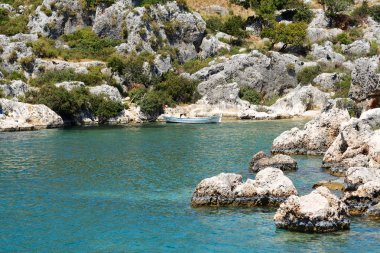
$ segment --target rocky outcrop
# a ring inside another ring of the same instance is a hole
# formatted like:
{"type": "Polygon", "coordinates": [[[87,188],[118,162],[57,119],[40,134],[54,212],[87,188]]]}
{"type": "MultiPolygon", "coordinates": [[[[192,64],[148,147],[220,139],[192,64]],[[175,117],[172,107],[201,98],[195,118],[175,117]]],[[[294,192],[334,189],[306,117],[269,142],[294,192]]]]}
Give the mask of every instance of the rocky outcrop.
{"type": "Polygon", "coordinates": [[[96,95],[100,95],[102,94],[114,101],[120,102],[122,101],[122,97],[120,93],[117,88],[109,85],[104,84],[104,85],[97,86],[91,87],[89,88],[89,92],[96,95]]]}
{"type": "Polygon", "coordinates": [[[297,170],[298,166],[296,160],[295,160],[289,156],[279,154],[271,157],[269,157],[262,151],[260,151],[252,157],[249,170],[252,172],[257,172],[269,167],[277,168],[283,171],[292,171],[297,170]]]}
{"type": "Polygon", "coordinates": [[[270,108],[277,113],[282,114],[287,113],[293,116],[297,115],[301,115],[309,110],[321,110],[327,102],[330,97],[330,95],[321,91],[317,88],[310,85],[308,86],[298,86],[284,97],[280,99],[274,104],[270,108]]]}
{"type": "Polygon", "coordinates": [[[365,214],[365,212],[373,206],[377,205],[380,201],[380,180],[373,180],[359,186],[357,190],[348,192],[346,192],[343,198],[344,203],[348,206],[350,215],[360,215],[365,214]]]}
{"type": "Polygon", "coordinates": [[[348,45],[342,45],[342,50],[345,54],[356,55],[364,55],[369,53],[371,47],[369,42],[365,40],[358,40],[348,45]]]}
{"type": "Polygon", "coordinates": [[[375,56],[371,58],[363,58],[357,59],[354,63],[354,69],[351,75],[352,77],[352,83],[350,87],[350,91],[349,96],[353,99],[357,101],[362,101],[374,97],[380,96],[380,79],[379,66],[380,56],[375,56]]]}
{"type": "Polygon", "coordinates": [[[266,96],[281,95],[285,93],[289,89],[298,86],[296,75],[302,68],[309,65],[295,56],[287,54],[281,54],[277,52],[271,52],[266,56],[255,50],[247,54],[240,54],[227,58],[219,59],[223,62],[217,60],[209,64],[209,67],[204,68],[192,75],[191,78],[201,81],[198,89],[201,95],[205,95],[205,92],[212,93],[215,87],[232,82],[236,82],[239,87],[247,86],[255,89],[260,93],[266,96]]]}
{"type": "Polygon", "coordinates": [[[378,204],[377,204],[368,208],[367,212],[365,213],[367,217],[374,219],[379,219],[380,217],[380,203],[378,204]]]}
{"type": "Polygon", "coordinates": [[[334,90],[336,89],[335,84],[336,84],[343,80],[342,79],[344,76],[344,74],[340,73],[322,73],[313,79],[313,83],[314,83],[320,87],[324,90],[334,90]]]}
{"type": "Polygon", "coordinates": [[[202,180],[198,185],[193,193],[191,202],[193,207],[204,206],[274,206],[278,205],[288,197],[298,193],[290,179],[285,176],[281,170],[274,168],[267,168],[257,173],[255,180],[249,179],[243,183],[241,175],[228,173],[222,173],[216,176],[202,180]]]}
{"type": "Polygon", "coordinates": [[[371,181],[379,181],[380,183],[380,169],[375,168],[359,167],[351,167],[346,171],[344,181],[346,185],[346,190],[350,191],[358,189],[359,186],[371,181]]]}
{"type": "Polygon", "coordinates": [[[364,33],[363,38],[368,40],[369,41],[373,41],[371,40],[377,41],[378,44],[380,44],[380,24],[373,19],[372,17],[368,17],[367,22],[367,26],[363,31],[364,33]]]}
{"type": "Polygon", "coordinates": [[[333,43],[329,41],[325,41],[324,45],[313,44],[312,47],[311,55],[316,59],[318,63],[335,67],[336,66],[343,65],[341,64],[345,61],[345,57],[341,54],[334,52],[333,45],[333,43]]]}
{"type": "Polygon", "coordinates": [[[334,195],[325,187],[320,187],[309,194],[301,197],[295,196],[291,196],[282,204],[281,204],[274,217],[275,222],[277,227],[287,229],[292,231],[307,232],[318,232],[316,233],[330,232],[349,229],[350,225],[350,221],[347,219],[348,211],[346,205],[334,195]]]}
{"type": "Polygon", "coordinates": [[[76,72],[76,73],[80,73],[84,74],[88,73],[89,69],[93,67],[105,68],[106,66],[107,65],[103,62],[99,61],[89,61],[73,62],[60,60],[40,59],[36,59],[34,64],[34,68],[33,77],[43,73],[47,71],[53,71],[72,70],[76,72]]]}
{"type": "Polygon", "coordinates": [[[55,84],[56,87],[62,87],[67,90],[70,91],[73,89],[83,87],[86,85],[82,82],[78,81],[65,81],[67,82],[63,82],[55,84]]]}
{"type": "Polygon", "coordinates": [[[6,84],[0,85],[0,90],[2,90],[5,97],[9,97],[16,98],[23,95],[29,90],[29,86],[24,82],[20,80],[15,80],[10,83],[11,84],[6,84]]]}
{"type": "Polygon", "coordinates": [[[323,159],[323,166],[330,169],[331,173],[342,177],[348,168],[353,167],[367,167],[380,168],[380,132],[376,129],[380,124],[380,109],[372,109],[362,114],[359,120],[354,118],[342,125],[336,139],[334,141],[326,152],[323,159]]]}
{"type": "Polygon", "coordinates": [[[343,32],[341,29],[335,28],[329,29],[329,20],[326,16],[325,13],[322,9],[315,9],[313,10],[314,14],[314,18],[313,19],[308,26],[307,31],[307,35],[310,42],[315,43],[319,41],[327,40],[331,40],[343,32]]]}
{"type": "Polygon", "coordinates": [[[294,128],[283,133],[273,141],[272,149],[272,153],[295,154],[300,154],[319,155],[323,154],[330,146],[333,143],[339,132],[340,126],[342,123],[348,121],[350,118],[348,111],[345,109],[340,109],[333,105],[334,101],[330,101],[330,103],[325,107],[320,116],[317,117],[305,125],[304,129],[294,128]]]}
{"type": "Polygon", "coordinates": [[[29,20],[28,27],[32,33],[38,33],[44,36],[49,37],[56,38],[63,34],[71,33],[76,31],[78,29],[91,25],[94,15],[84,7],[85,3],[81,1],[77,0],[44,0],[40,6],[38,6],[33,15],[31,15],[29,20]]]}
{"type": "Polygon", "coordinates": [[[45,105],[34,105],[12,101],[13,100],[0,99],[0,106],[3,110],[5,116],[0,119],[0,131],[14,131],[31,130],[45,128],[51,128],[63,126],[63,119],[45,105]]]}
{"type": "Polygon", "coordinates": [[[202,41],[205,36],[206,23],[198,13],[193,13],[189,12],[175,1],[171,1],[163,5],[153,5],[146,7],[129,8],[129,6],[121,3],[117,3],[107,8],[98,8],[94,22],[93,31],[101,37],[109,37],[117,39],[125,39],[126,42],[117,47],[120,53],[130,53],[134,51],[139,52],[146,51],[154,53],[161,48],[170,47],[177,50],[179,60],[183,62],[197,57],[202,41]]]}

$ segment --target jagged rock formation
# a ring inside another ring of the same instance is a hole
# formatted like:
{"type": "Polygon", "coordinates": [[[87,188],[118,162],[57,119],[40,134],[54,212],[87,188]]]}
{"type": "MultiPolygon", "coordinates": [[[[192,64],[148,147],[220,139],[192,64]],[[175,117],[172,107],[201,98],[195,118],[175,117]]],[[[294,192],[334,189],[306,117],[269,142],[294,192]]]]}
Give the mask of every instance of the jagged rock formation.
{"type": "Polygon", "coordinates": [[[242,181],[242,175],[227,173],[222,173],[216,176],[202,180],[197,186],[193,194],[191,202],[193,207],[202,206],[274,206],[278,205],[288,197],[298,193],[290,179],[285,176],[281,170],[269,167],[257,173],[255,180],[249,179],[244,183],[242,181]]]}
{"type": "Polygon", "coordinates": [[[15,80],[10,83],[11,84],[6,84],[0,85],[0,90],[2,90],[5,97],[9,97],[16,98],[23,95],[29,90],[29,86],[24,82],[20,80],[15,80]]]}
{"type": "Polygon", "coordinates": [[[123,101],[122,100],[122,97],[120,93],[117,88],[109,85],[104,84],[104,85],[97,86],[91,87],[89,88],[89,92],[96,95],[100,95],[102,94],[108,97],[112,100],[119,102],[123,101]]]}
{"type": "Polygon", "coordinates": [[[320,187],[309,194],[301,197],[295,196],[291,196],[282,204],[281,204],[274,217],[275,222],[277,227],[287,229],[292,231],[307,232],[315,232],[319,233],[350,229],[350,221],[346,218],[348,214],[347,206],[327,189],[326,187],[320,187]]]}
{"type": "Polygon", "coordinates": [[[335,37],[343,32],[342,30],[337,28],[329,29],[328,28],[329,24],[329,20],[326,16],[324,11],[320,9],[316,9],[312,11],[314,12],[314,18],[308,26],[307,31],[308,38],[310,42],[315,43],[319,41],[328,40],[335,38],[335,37]]]}
{"type": "Polygon", "coordinates": [[[353,99],[357,101],[362,101],[371,98],[375,98],[380,96],[380,79],[379,66],[380,56],[375,56],[371,58],[363,58],[357,59],[354,63],[354,68],[352,74],[352,83],[350,89],[350,94],[349,96],[353,99]]]}
{"type": "Polygon", "coordinates": [[[337,66],[342,65],[345,60],[345,57],[341,54],[335,52],[333,48],[333,43],[329,41],[326,41],[323,45],[313,44],[311,54],[317,61],[320,64],[328,65],[333,67],[337,66]]]}
{"type": "Polygon", "coordinates": [[[257,172],[269,167],[277,168],[283,171],[290,171],[297,170],[298,166],[296,160],[295,160],[289,156],[279,154],[271,157],[269,157],[262,151],[260,151],[252,157],[249,170],[252,172],[257,172]]]}
{"type": "Polygon", "coordinates": [[[365,40],[358,40],[348,45],[342,45],[342,50],[345,54],[354,55],[364,55],[369,53],[370,51],[370,47],[371,47],[369,42],[365,40]]]}
{"type": "Polygon", "coordinates": [[[14,131],[31,130],[45,128],[52,128],[59,127],[63,126],[63,119],[45,105],[33,105],[14,101],[6,99],[0,99],[0,106],[3,110],[5,116],[0,119],[0,131],[14,131]]]}
{"type": "Polygon", "coordinates": [[[334,141],[326,152],[323,159],[323,166],[329,168],[332,174],[339,175],[343,175],[348,168],[353,167],[369,167],[380,168],[380,132],[374,129],[380,125],[380,109],[372,109],[362,114],[362,116],[358,119],[354,118],[342,125],[339,133],[334,141]]]}
{"type": "Polygon", "coordinates": [[[348,111],[345,109],[340,109],[335,106],[332,100],[324,109],[321,115],[306,124],[303,130],[296,128],[290,130],[283,133],[273,141],[272,149],[272,153],[297,154],[322,155],[330,146],[333,143],[339,132],[340,126],[342,123],[348,121],[350,118],[348,111]]]}
{"type": "Polygon", "coordinates": [[[340,73],[322,73],[313,79],[313,83],[317,84],[319,86],[325,90],[335,90],[335,84],[340,82],[344,76],[344,74],[340,73]]]}

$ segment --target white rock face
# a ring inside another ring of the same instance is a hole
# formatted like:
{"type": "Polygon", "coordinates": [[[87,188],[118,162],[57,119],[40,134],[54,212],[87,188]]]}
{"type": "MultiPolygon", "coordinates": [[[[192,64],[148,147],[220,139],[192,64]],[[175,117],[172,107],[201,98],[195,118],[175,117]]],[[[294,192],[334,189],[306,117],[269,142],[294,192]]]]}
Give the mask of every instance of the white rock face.
{"type": "Polygon", "coordinates": [[[329,29],[328,30],[329,21],[324,12],[322,9],[313,9],[314,14],[314,18],[308,26],[307,31],[308,38],[310,42],[315,43],[319,41],[328,40],[335,38],[335,37],[343,32],[342,30],[337,28],[329,29]]]}
{"type": "Polygon", "coordinates": [[[9,84],[0,85],[0,90],[3,90],[5,97],[10,97],[17,98],[17,97],[25,94],[29,89],[28,85],[27,84],[20,80],[14,80],[9,84]]]}
{"type": "Polygon", "coordinates": [[[238,206],[242,205],[247,206],[279,205],[282,202],[288,197],[298,193],[290,179],[285,176],[281,170],[269,167],[259,172],[256,176],[256,180],[248,179],[244,184],[242,181],[242,176],[237,174],[222,173],[217,176],[205,179],[200,182],[193,193],[192,200],[192,206],[225,206],[229,205],[238,206]]]}
{"type": "Polygon", "coordinates": [[[67,90],[70,91],[73,89],[83,87],[86,85],[82,82],[78,81],[65,81],[67,82],[63,82],[55,84],[56,87],[62,87],[67,90]]]}
{"type": "Polygon", "coordinates": [[[340,73],[323,73],[319,75],[313,80],[313,84],[314,83],[318,85],[324,89],[329,90],[334,90],[335,88],[335,84],[340,82],[344,76],[344,74],[340,73]]]}
{"type": "Polygon", "coordinates": [[[344,180],[346,184],[347,188],[347,190],[356,190],[359,186],[371,181],[380,181],[380,169],[363,167],[350,167],[346,172],[344,180]]]}
{"type": "Polygon", "coordinates": [[[71,69],[77,73],[81,73],[85,74],[88,73],[88,69],[92,67],[106,67],[106,63],[99,61],[91,61],[75,62],[71,62],[60,60],[40,59],[36,59],[35,64],[34,72],[33,73],[33,77],[34,77],[44,72],[49,71],[59,71],[71,69]]]}
{"type": "Polygon", "coordinates": [[[231,47],[227,44],[219,41],[216,37],[211,36],[210,38],[204,38],[201,45],[200,46],[201,51],[199,54],[199,55],[201,58],[205,58],[213,56],[223,49],[225,49],[229,51],[231,47]]]}
{"type": "Polygon", "coordinates": [[[296,128],[290,130],[283,133],[273,141],[272,150],[273,153],[295,154],[300,154],[319,155],[323,154],[330,146],[333,143],[339,132],[340,126],[343,122],[347,122],[350,118],[348,111],[334,107],[330,108],[326,107],[322,114],[306,124],[303,130],[296,128]]]}
{"type": "Polygon", "coordinates": [[[51,128],[63,126],[63,122],[62,118],[53,111],[44,105],[34,105],[12,101],[7,99],[0,99],[0,106],[2,107],[5,117],[0,118],[0,131],[14,131],[29,130],[45,128],[51,128]]]}
{"type": "Polygon", "coordinates": [[[363,32],[364,32],[363,38],[368,40],[369,41],[375,40],[379,45],[380,43],[380,24],[370,17],[368,17],[367,28],[365,28],[363,32]]]}
{"type": "Polygon", "coordinates": [[[330,95],[321,91],[317,88],[310,85],[307,86],[298,86],[292,91],[284,97],[280,99],[274,104],[270,108],[278,114],[282,114],[287,113],[294,116],[299,115],[297,116],[301,115],[309,110],[321,110],[326,103],[330,97],[330,95]]]}
{"type": "Polygon", "coordinates": [[[352,79],[352,83],[350,87],[350,91],[349,96],[357,101],[362,101],[372,97],[380,96],[380,73],[378,73],[379,64],[380,56],[375,56],[370,58],[360,58],[354,61],[354,67],[353,71],[351,75],[352,79]]]}
{"type": "Polygon", "coordinates": [[[325,187],[320,187],[309,194],[301,197],[295,196],[291,196],[282,204],[281,204],[274,217],[275,222],[277,227],[287,229],[292,231],[309,232],[331,232],[333,231],[349,229],[350,225],[350,221],[346,217],[348,213],[346,205],[334,195],[325,187]]]}
{"type": "Polygon", "coordinates": [[[363,114],[360,119],[352,119],[341,126],[340,131],[336,138],[325,154],[323,161],[324,167],[330,168],[333,173],[339,175],[344,174],[347,169],[351,167],[367,167],[380,168],[380,134],[379,130],[375,130],[380,124],[377,115],[380,115],[380,109],[372,109],[363,114]]]}
{"type": "Polygon", "coordinates": [[[269,157],[263,152],[261,151],[254,155],[251,160],[249,170],[252,172],[257,172],[262,170],[268,167],[277,168],[283,171],[290,171],[297,170],[298,168],[296,160],[295,160],[289,156],[284,155],[280,154],[269,157]]]}
{"type": "Polygon", "coordinates": [[[333,46],[333,42],[327,41],[321,46],[317,44],[313,44],[312,47],[311,55],[316,59],[318,63],[329,65],[332,65],[341,64],[345,61],[345,57],[341,54],[334,52],[333,46]]]}
{"type": "Polygon", "coordinates": [[[110,86],[105,84],[103,85],[91,87],[89,89],[90,93],[97,95],[101,95],[102,94],[107,96],[112,100],[119,102],[123,101],[122,100],[122,97],[120,93],[116,87],[110,86]]]}
{"type": "Polygon", "coordinates": [[[370,51],[370,44],[368,41],[364,40],[358,40],[348,45],[342,45],[342,49],[345,54],[356,55],[364,55],[369,53],[370,51]]]}

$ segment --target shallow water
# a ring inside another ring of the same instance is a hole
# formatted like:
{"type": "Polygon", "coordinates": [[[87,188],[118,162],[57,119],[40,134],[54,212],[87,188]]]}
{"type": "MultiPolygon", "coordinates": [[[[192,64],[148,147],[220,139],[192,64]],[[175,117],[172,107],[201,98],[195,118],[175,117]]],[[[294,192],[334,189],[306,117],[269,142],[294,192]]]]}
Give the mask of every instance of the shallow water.
{"type": "MultiPolygon", "coordinates": [[[[263,122],[229,122],[216,125],[179,125],[149,124],[142,127],[110,128],[77,128],[66,130],[47,130],[35,132],[0,133],[0,252],[299,252],[380,252],[380,242],[379,223],[358,219],[352,219],[351,231],[320,235],[296,233],[276,229],[272,220],[275,209],[257,208],[191,208],[189,204],[192,191],[201,179],[223,172],[235,172],[251,178],[255,176],[247,172],[248,163],[252,155],[260,150],[269,151],[273,139],[283,131],[295,126],[302,127],[305,121],[267,121],[263,122]]],[[[310,193],[312,184],[319,180],[332,178],[320,169],[321,157],[296,156],[300,169],[296,172],[288,174],[301,194],[310,193]]]]}

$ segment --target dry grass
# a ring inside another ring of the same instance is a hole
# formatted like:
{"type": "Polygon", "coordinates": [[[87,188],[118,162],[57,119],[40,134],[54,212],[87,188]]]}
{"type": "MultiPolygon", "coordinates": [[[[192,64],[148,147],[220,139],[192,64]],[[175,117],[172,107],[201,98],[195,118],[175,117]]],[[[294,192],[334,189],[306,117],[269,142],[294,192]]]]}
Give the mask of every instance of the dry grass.
{"type": "Polygon", "coordinates": [[[229,0],[186,0],[187,3],[190,8],[195,11],[199,12],[202,16],[207,16],[205,17],[212,15],[206,11],[206,7],[213,5],[218,5],[223,7],[233,12],[234,15],[238,15],[244,17],[242,18],[254,15],[254,11],[252,10],[248,10],[244,8],[241,6],[233,4],[230,3],[229,0]]]}

